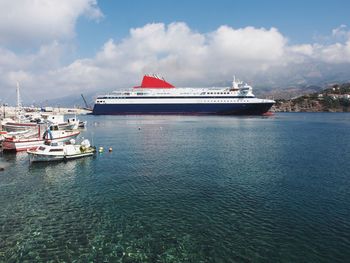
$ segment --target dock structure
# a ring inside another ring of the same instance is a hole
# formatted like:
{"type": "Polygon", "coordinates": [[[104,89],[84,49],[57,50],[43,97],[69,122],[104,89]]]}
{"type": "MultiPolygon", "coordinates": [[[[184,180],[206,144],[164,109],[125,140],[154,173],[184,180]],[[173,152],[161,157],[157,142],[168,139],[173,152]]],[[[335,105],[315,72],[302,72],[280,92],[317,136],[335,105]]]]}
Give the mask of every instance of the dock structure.
{"type": "MultiPolygon", "coordinates": [[[[91,113],[91,111],[86,109],[76,108],[71,108],[51,107],[42,108],[28,107],[24,107],[24,111],[28,113],[33,112],[49,112],[52,114],[60,114],[67,115],[72,114],[79,115],[83,115],[91,113]]],[[[9,106],[4,106],[0,107],[0,120],[7,118],[15,117],[17,113],[17,107],[9,106]]]]}

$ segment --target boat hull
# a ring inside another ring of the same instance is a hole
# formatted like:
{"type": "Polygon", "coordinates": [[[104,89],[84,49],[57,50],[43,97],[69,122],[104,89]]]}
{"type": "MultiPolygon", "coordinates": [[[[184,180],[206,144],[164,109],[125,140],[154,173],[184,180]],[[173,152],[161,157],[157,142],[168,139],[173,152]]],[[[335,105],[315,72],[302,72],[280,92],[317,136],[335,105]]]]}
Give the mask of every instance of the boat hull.
{"type": "Polygon", "coordinates": [[[81,158],[85,157],[92,156],[95,154],[95,150],[89,150],[89,151],[73,154],[65,154],[63,153],[58,155],[48,154],[41,154],[35,151],[27,151],[27,152],[29,156],[30,162],[48,162],[59,161],[63,161],[81,158]]]}
{"type": "Polygon", "coordinates": [[[203,104],[205,103],[191,104],[94,104],[93,115],[143,115],[141,114],[160,115],[261,115],[269,111],[274,103],[267,102],[265,103],[217,103],[203,104]]]}
{"type": "Polygon", "coordinates": [[[45,162],[60,161],[64,160],[64,155],[59,155],[61,156],[55,155],[57,156],[51,155],[41,155],[29,152],[26,153],[28,153],[30,162],[45,162]]]}
{"type": "MultiPolygon", "coordinates": [[[[15,152],[22,151],[31,150],[36,148],[44,144],[46,140],[35,138],[37,139],[29,139],[25,140],[21,139],[5,139],[2,144],[3,150],[6,151],[17,151],[15,152]]],[[[75,132],[63,137],[55,138],[50,141],[57,142],[65,142],[75,138],[81,133],[79,132],[75,132]]]]}
{"type": "Polygon", "coordinates": [[[4,130],[8,132],[12,132],[25,131],[29,129],[36,128],[37,126],[37,124],[33,123],[4,123],[6,124],[2,124],[3,131],[4,130]]]}
{"type": "Polygon", "coordinates": [[[4,151],[14,151],[18,152],[21,151],[25,151],[29,149],[34,149],[38,147],[39,146],[44,144],[44,140],[11,140],[5,139],[3,142],[2,146],[4,151]]]}

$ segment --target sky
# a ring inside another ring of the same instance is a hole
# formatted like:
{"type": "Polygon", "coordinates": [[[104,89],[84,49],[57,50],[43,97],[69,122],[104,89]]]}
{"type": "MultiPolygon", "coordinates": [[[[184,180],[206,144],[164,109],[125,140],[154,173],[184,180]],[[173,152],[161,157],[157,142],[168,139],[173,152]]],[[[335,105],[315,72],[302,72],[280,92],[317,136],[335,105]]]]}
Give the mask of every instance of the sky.
{"type": "Polygon", "coordinates": [[[350,23],[349,19],[350,1],[337,0],[279,1],[268,0],[262,1],[206,0],[126,0],[0,0],[0,103],[14,104],[16,81],[20,83],[22,96],[25,103],[38,103],[48,99],[84,94],[93,95],[120,89],[126,89],[139,84],[144,74],[156,74],[161,75],[176,86],[210,86],[228,83],[234,75],[257,87],[283,88],[295,85],[307,85],[350,80],[350,23]]]}

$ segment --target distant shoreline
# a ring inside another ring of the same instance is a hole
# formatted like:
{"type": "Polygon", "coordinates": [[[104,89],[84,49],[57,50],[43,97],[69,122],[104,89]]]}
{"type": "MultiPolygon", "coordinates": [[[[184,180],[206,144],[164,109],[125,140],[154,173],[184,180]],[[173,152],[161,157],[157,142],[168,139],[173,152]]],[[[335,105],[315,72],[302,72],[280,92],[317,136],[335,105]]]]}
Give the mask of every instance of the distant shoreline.
{"type": "MultiPolygon", "coordinates": [[[[59,114],[70,115],[68,114],[75,115],[85,115],[91,113],[92,111],[90,110],[78,108],[73,108],[53,107],[46,107],[42,109],[41,108],[29,107],[23,107],[24,111],[25,112],[29,114],[33,112],[40,112],[48,114],[59,114]]],[[[0,118],[4,118],[4,110],[5,112],[5,117],[12,117],[16,115],[16,107],[10,106],[2,106],[0,109],[0,118]]]]}

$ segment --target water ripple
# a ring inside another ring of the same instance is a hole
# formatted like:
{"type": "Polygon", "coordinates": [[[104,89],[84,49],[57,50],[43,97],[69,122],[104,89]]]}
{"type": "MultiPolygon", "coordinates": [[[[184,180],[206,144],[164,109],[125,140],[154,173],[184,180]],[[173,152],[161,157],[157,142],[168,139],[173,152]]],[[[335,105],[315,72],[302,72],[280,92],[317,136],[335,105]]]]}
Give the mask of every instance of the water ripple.
{"type": "Polygon", "coordinates": [[[350,137],[348,132],[350,115],[346,114],[323,115],[311,114],[280,114],[270,119],[257,118],[154,116],[126,116],[87,117],[90,124],[83,137],[92,138],[97,146],[113,147],[113,153],[105,152],[94,157],[62,163],[29,165],[26,154],[2,155],[0,161],[7,164],[5,171],[0,173],[0,261],[11,262],[201,262],[345,262],[350,256],[350,210],[348,205],[350,200],[350,190],[348,166],[350,137]]]}

